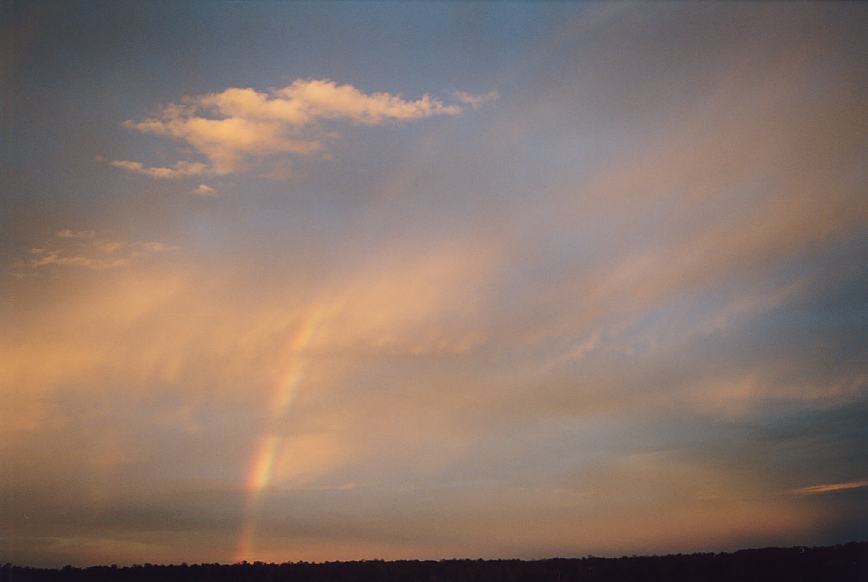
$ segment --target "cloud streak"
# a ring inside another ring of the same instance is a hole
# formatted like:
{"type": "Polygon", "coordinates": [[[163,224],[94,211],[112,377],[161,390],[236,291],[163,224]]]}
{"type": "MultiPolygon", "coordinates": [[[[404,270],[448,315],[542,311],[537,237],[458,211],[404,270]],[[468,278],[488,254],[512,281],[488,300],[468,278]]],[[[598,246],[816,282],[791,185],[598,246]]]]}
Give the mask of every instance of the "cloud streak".
{"type": "Polygon", "coordinates": [[[165,180],[169,180],[201,175],[206,172],[207,166],[203,163],[180,161],[175,164],[171,167],[147,167],[139,162],[123,160],[113,160],[109,162],[111,166],[133,173],[147,176],[156,179],[165,180]]]}
{"type": "Polygon", "coordinates": [[[168,252],[176,248],[171,245],[156,241],[128,241],[100,238],[94,230],[80,231],[63,229],[56,232],[53,238],[44,244],[30,248],[30,258],[26,263],[31,273],[50,268],[80,268],[95,271],[100,271],[128,267],[138,260],[151,256],[168,252]]]}
{"type": "Polygon", "coordinates": [[[192,192],[195,195],[203,197],[219,197],[220,193],[214,188],[206,184],[202,183],[197,186],[192,192]]]}
{"type": "Polygon", "coordinates": [[[795,496],[816,495],[859,489],[868,487],[868,480],[858,480],[854,481],[816,485],[791,490],[790,494],[795,496]]]}

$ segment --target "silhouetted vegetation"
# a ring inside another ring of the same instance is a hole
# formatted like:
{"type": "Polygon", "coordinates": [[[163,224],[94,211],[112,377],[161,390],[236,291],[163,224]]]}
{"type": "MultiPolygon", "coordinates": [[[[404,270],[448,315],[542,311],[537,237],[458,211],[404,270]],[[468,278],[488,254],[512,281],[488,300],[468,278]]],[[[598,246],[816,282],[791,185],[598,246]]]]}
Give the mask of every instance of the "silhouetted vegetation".
{"type": "Polygon", "coordinates": [[[127,581],[156,580],[168,582],[221,582],[225,581],[260,582],[296,581],[322,582],[327,581],[356,582],[378,581],[413,582],[479,581],[528,582],[566,580],[612,582],[640,580],[691,581],[756,581],[785,580],[789,582],[810,581],[868,581],[868,541],[828,547],[771,548],[746,550],[730,553],[711,553],[646,557],[551,559],[531,561],[509,560],[375,561],[269,564],[263,563],[179,565],[138,565],[129,567],[103,566],[83,568],[42,569],[10,565],[0,566],[0,582],[22,582],[127,581]]]}

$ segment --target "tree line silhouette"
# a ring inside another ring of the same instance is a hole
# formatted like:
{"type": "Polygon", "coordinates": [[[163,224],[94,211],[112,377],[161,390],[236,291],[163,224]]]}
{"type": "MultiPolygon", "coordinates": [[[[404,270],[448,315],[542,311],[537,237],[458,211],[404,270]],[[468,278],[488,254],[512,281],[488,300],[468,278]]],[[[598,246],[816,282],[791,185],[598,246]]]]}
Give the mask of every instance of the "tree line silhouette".
{"type": "Polygon", "coordinates": [[[684,582],[763,581],[785,580],[789,582],[825,581],[868,582],[868,541],[825,547],[764,548],[737,551],[732,553],[705,553],[658,556],[607,558],[590,557],[570,559],[558,558],[528,561],[520,560],[475,560],[459,559],[435,561],[402,560],[397,562],[376,560],[316,563],[299,562],[276,564],[257,562],[252,563],[228,564],[101,566],[82,568],[68,566],[58,569],[36,568],[6,564],[0,567],[0,582],[97,582],[101,581],[136,582],[142,581],[189,582],[358,582],[381,581],[408,582],[494,582],[580,581],[585,582],[660,581],[684,582]]]}

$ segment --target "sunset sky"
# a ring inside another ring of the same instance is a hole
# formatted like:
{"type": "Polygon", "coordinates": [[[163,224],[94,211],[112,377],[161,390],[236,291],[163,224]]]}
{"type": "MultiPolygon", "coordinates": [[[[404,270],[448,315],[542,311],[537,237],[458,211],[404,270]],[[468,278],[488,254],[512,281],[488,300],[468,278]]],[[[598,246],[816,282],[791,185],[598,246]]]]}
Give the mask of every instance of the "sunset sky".
{"type": "Polygon", "coordinates": [[[604,555],[721,550],[770,545],[820,545],[868,538],[868,3],[687,3],[11,2],[0,5],[0,562],[35,565],[604,555]]]}

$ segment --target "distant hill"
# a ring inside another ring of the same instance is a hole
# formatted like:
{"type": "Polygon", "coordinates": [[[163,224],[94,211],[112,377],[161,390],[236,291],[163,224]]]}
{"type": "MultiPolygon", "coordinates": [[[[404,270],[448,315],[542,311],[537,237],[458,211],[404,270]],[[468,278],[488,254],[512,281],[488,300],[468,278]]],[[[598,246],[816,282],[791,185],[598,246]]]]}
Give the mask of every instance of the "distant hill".
{"type": "Polygon", "coordinates": [[[364,561],[349,562],[268,564],[264,563],[177,565],[139,565],[127,567],[105,566],[82,568],[41,569],[7,564],[0,567],[0,582],[50,582],[94,581],[235,582],[323,581],[358,582],[378,581],[413,582],[488,582],[589,581],[609,582],[632,581],[678,581],[703,582],[726,581],[815,581],[834,582],[843,581],[868,582],[868,541],[827,547],[805,547],[750,549],[729,553],[712,553],[642,557],[554,559],[527,561],[520,560],[364,561]]]}

